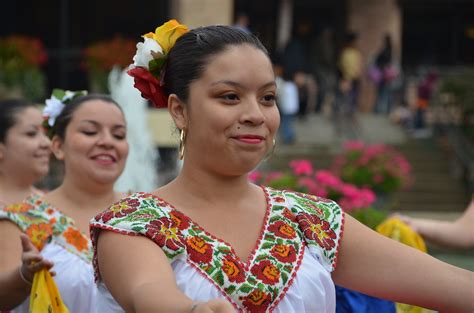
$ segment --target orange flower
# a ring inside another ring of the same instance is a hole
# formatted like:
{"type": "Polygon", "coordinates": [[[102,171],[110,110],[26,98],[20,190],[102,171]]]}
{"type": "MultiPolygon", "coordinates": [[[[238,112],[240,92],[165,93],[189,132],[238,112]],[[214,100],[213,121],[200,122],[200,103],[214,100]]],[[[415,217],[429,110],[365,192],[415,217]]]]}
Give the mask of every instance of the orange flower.
{"type": "Polygon", "coordinates": [[[34,245],[35,245],[38,250],[42,250],[42,247],[43,249],[45,243],[52,234],[53,232],[51,225],[47,223],[41,223],[39,224],[33,224],[29,226],[26,230],[26,233],[29,238],[34,245]]]}
{"type": "Polygon", "coordinates": [[[66,242],[73,246],[80,252],[81,252],[88,249],[88,241],[82,233],[75,229],[71,227],[69,227],[63,234],[66,240],[66,242]]]}
{"type": "Polygon", "coordinates": [[[188,30],[187,26],[180,24],[174,19],[171,20],[156,28],[155,33],[147,33],[142,37],[153,39],[157,41],[160,45],[163,50],[164,54],[167,54],[174,45],[177,39],[190,30],[188,30]]]}
{"type": "Polygon", "coordinates": [[[234,282],[243,282],[245,279],[244,273],[237,263],[238,262],[231,257],[227,255],[223,261],[223,263],[222,268],[229,280],[229,281],[234,282]]]}
{"type": "Polygon", "coordinates": [[[269,231],[273,232],[275,235],[281,237],[291,239],[296,237],[296,232],[294,228],[288,224],[282,221],[277,221],[269,226],[269,231]]]}
{"type": "Polygon", "coordinates": [[[266,312],[266,310],[271,303],[271,295],[264,292],[258,289],[256,289],[253,291],[247,296],[243,299],[243,304],[249,312],[254,312],[258,313],[262,312],[266,312]]]}
{"type": "Polygon", "coordinates": [[[209,263],[212,259],[213,252],[212,247],[201,238],[197,236],[187,238],[186,243],[188,248],[188,252],[192,261],[199,263],[209,263]]]}
{"type": "Polygon", "coordinates": [[[20,203],[16,204],[13,204],[6,207],[3,210],[7,212],[17,213],[21,213],[26,212],[32,209],[33,207],[32,205],[25,203],[20,203]]]}
{"type": "Polygon", "coordinates": [[[280,279],[280,273],[279,269],[268,260],[263,260],[257,264],[252,267],[251,271],[253,275],[254,275],[265,284],[273,285],[277,283],[280,279]]]}
{"type": "Polygon", "coordinates": [[[294,247],[293,246],[285,245],[275,245],[270,252],[273,256],[277,258],[280,262],[290,263],[295,261],[296,259],[296,252],[294,247]]]}

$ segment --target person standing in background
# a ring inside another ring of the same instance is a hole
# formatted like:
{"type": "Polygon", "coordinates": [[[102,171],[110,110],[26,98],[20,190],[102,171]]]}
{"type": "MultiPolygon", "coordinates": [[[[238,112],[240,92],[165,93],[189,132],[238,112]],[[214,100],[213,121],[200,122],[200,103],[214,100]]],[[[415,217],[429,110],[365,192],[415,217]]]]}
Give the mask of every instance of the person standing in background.
{"type": "Polygon", "coordinates": [[[277,91],[276,98],[281,117],[280,134],[284,144],[293,144],[296,139],[294,127],[294,122],[298,109],[299,100],[298,93],[298,88],[291,78],[282,66],[278,64],[274,64],[275,80],[277,87],[277,91]]]}
{"type": "Polygon", "coordinates": [[[338,86],[338,92],[342,94],[344,99],[347,99],[348,110],[351,115],[355,112],[357,108],[360,85],[360,80],[362,72],[362,57],[361,53],[357,47],[358,34],[351,32],[346,34],[343,48],[338,61],[338,68],[340,76],[338,86]]]}

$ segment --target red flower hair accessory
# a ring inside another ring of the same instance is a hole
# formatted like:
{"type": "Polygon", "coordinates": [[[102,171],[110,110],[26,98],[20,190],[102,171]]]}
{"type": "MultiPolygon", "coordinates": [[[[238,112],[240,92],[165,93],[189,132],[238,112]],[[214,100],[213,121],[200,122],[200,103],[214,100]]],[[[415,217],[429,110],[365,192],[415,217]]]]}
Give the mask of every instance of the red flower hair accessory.
{"type": "Polygon", "coordinates": [[[156,28],[155,33],[148,33],[142,36],[145,40],[137,44],[137,51],[133,59],[134,62],[128,74],[133,77],[135,82],[134,87],[140,91],[143,98],[150,100],[157,108],[162,108],[167,106],[167,96],[163,88],[164,66],[166,62],[167,55],[179,37],[189,31],[187,26],[180,24],[173,19],[156,28]]]}

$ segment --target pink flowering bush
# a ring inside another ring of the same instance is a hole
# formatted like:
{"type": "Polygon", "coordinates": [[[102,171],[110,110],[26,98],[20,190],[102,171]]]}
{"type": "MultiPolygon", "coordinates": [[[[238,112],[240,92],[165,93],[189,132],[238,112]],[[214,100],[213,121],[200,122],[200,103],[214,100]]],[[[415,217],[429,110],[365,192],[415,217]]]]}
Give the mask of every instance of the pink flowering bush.
{"type": "Polygon", "coordinates": [[[409,185],[411,178],[411,169],[410,165],[404,156],[393,148],[389,146],[381,144],[371,145],[366,145],[358,140],[345,143],[341,154],[335,158],[332,169],[343,181],[353,184],[359,187],[369,188],[377,192],[387,193],[391,193],[409,185]]]}
{"type": "Polygon", "coordinates": [[[269,186],[273,188],[297,191],[307,193],[334,200],[346,211],[353,211],[359,209],[370,207],[375,200],[375,195],[369,188],[359,188],[351,184],[346,183],[329,171],[325,170],[321,170],[315,171],[310,161],[306,160],[293,160],[288,164],[292,172],[274,172],[264,173],[259,171],[255,171],[249,174],[249,178],[253,183],[269,186]]]}

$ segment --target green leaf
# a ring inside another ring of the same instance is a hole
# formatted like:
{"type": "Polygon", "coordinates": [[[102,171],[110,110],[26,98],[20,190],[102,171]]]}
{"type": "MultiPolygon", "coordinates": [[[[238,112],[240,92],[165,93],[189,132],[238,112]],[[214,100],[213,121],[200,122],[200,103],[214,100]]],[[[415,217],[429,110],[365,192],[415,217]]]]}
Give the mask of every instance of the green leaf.
{"type": "Polygon", "coordinates": [[[279,272],[281,273],[281,277],[283,281],[283,282],[285,285],[288,279],[288,275],[284,272],[279,272]]]}
{"type": "Polygon", "coordinates": [[[262,249],[268,249],[273,247],[274,245],[273,243],[269,242],[265,242],[264,244],[263,242],[262,249]]]}
{"type": "Polygon", "coordinates": [[[161,57],[152,59],[149,63],[149,70],[154,76],[158,78],[160,75],[160,73],[163,68],[166,61],[166,57],[164,56],[161,57]]]}
{"type": "Polygon", "coordinates": [[[139,226],[135,226],[131,228],[133,229],[132,230],[136,232],[141,232],[143,229],[143,227],[139,226]]]}
{"type": "Polygon", "coordinates": [[[66,93],[65,94],[65,90],[59,89],[53,89],[52,95],[58,99],[61,100],[63,99],[66,93]]]}
{"type": "Polygon", "coordinates": [[[213,277],[213,278],[221,287],[224,283],[224,279],[223,275],[221,271],[218,271],[213,277]]]}
{"type": "Polygon", "coordinates": [[[225,289],[225,291],[227,294],[231,294],[235,291],[236,287],[235,285],[231,285],[231,286],[225,289]]]}
{"type": "Polygon", "coordinates": [[[231,251],[230,248],[223,246],[219,246],[218,248],[218,252],[219,251],[223,253],[229,253],[231,251]]]}
{"type": "Polygon", "coordinates": [[[248,293],[254,289],[253,286],[250,285],[246,283],[245,283],[237,290],[241,291],[239,292],[248,293]]]}

